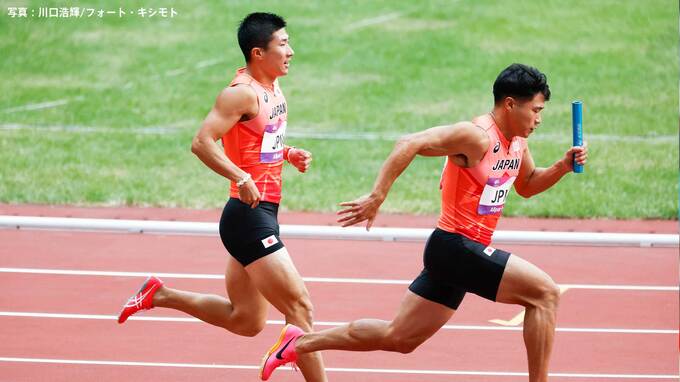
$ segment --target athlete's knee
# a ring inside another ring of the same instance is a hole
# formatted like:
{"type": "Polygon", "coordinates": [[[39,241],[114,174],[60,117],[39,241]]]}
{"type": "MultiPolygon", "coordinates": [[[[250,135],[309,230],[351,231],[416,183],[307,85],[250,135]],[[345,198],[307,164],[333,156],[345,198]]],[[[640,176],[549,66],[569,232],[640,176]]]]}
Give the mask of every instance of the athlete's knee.
{"type": "Polygon", "coordinates": [[[551,310],[556,310],[559,304],[561,294],[559,286],[549,277],[539,288],[540,297],[538,301],[538,304],[540,308],[551,310]]]}
{"type": "Polygon", "coordinates": [[[422,342],[420,339],[408,336],[398,335],[392,335],[391,339],[392,351],[398,352],[403,354],[407,354],[413,352],[422,342]]]}
{"type": "Polygon", "coordinates": [[[264,328],[266,324],[266,320],[262,319],[262,320],[255,319],[252,317],[245,317],[242,319],[236,320],[237,324],[227,328],[231,332],[238,335],[248,337],[253,337],[260,333],[264,328]]]}
{"type": "Polygon", "coordinates": [[[248,325],[241,325],[234,328],[230,331],[238,335],[248,337],[253,337],[260,333],[264,329],[264,325],[254,324],[250,324],[248,325]]]}
{"type": "Polygon", "coordinates": [[[253,337],[260,333],[266,327],[266,311],[257,311],[240,309],[236,308],[229,322],[225,322],[224,328],[233,333],[242,336],[253,337]]]}
{"type": "Polygon", "coordinates": [[[412,335],[408,335],[396,330],[392,327],[390,327],[387,332],[386,340],[385,338],[386,346],[386,350],[407,354],[413,352],[419,345],[423,343],[423,340],[420,338],[412,335]]]}

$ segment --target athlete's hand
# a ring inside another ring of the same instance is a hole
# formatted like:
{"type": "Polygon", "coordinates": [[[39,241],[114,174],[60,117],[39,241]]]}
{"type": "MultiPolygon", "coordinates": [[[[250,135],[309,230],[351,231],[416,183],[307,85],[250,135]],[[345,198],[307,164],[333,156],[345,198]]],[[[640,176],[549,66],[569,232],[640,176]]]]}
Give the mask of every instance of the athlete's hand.
{"type": "Polygon", "coordinates": [[[570,172],[573,171],[573,165],[574,159],[578,165],[585,165],[587,161],[587,156],[588,152],[587,147],[587,142],[584,142],[584,146],[575,146],[570,148],[565,154],[565,156],[562,160],[563,164],[570,172]]]}
{"type": "Polygon", "coordinates": [[[288,159],[291,164],[297,168],[299,172],[304,173],[308,169],[310,165],[312,160],[312,153],[302,149],[296,148],[291,148],[288,153],[288,159]]]}
{"type": "Polygon", "coordinates": [[[248,204],[252,208],[256,208],[259,203],[261,197],[260,193],[252,179],[250,179],[244,184],[239,188],[239,199],[244,203],[248,204]]]}
{"type": "Polygon", "coordinates": [[[378,210],[383,201],[384,200],[373,194],[363,196],[353,201],[339,203],[341,207],[346,207],[338,212],[339,217],[337,221],[339,223],[344,227],[354,225],[363,221],[367,220],[366,228],[367,232],[371,227],[378,212],[378,210]]]}

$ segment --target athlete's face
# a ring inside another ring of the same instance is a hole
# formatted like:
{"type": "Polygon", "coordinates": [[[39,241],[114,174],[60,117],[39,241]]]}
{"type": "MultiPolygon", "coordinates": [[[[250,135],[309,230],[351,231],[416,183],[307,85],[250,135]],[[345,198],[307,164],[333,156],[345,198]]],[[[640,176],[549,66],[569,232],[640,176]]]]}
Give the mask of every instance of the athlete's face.
{"type": "Polygon", "coordinates": [[[284,28],[283,28],[273,33],[272,38],[267,47],[267,49],[262,52],[262,64],[271,75],[275,77],[286,75],[288,72],[290,62],[294,54],[294,52],[289,42],[289,37],[284,28]]]}
{"type": "Polygon", "coordinates": [[[527,138],[538,126],[541,122],[541,113],[545,106],[545,98],[543,94],[539,92],[530,100],[518,100],[511,97],[507,102],[506,107],[509,107],[509,112],[513,135],[527,138]]]}

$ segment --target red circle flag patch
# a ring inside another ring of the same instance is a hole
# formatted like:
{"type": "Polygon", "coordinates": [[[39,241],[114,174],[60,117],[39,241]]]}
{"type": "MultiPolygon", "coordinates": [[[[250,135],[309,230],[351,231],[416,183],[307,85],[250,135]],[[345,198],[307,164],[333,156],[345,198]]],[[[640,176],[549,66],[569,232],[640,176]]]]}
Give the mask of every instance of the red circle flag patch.
{"type": "Polygon", "coordinates": [[[276,235],[273,235],[261,240],[262,244],[263,244],[264,248],[268,248],[278,243],[278,239],[274,236],[276,235]]]}

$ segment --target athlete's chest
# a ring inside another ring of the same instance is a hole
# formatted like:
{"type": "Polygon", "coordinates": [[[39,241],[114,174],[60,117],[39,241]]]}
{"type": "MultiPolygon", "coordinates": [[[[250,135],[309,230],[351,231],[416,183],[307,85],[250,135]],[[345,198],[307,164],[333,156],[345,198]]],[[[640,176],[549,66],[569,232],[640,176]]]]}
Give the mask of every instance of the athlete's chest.
{"type": "Polygon", "coordinates": [[[259,116],[268,122],[272,122],[280,120],[287,120],[287,113],[288,109],[285,97],[281,90],[278,86],[271,89],[261,88],[258,94],[258,101],[260,109],[259,116]]]}
{"type": "Polygon", "coordinates": [[[518,138],[513,139],[511,142],[503,141],[500,138],[492,137],[489,148],[482,160],[475,166],[466,170],[474,177],[478,184],[482,185],[487,183],[489,178],[497,178],[505,176],[515,177],[519,174],[524,148],[523,142],[518,138]]]}
{"type": "Polygon", "coordinates": [[[278,87],[270,90],[263,89],[258,92],[258,100],[260,107],[256,124],[252,126],[256,130],[256,134],[262,138],[259,143],[260,159],[260,163],[273,163],[282,160],[287,123],[287,105],[285,97],[278,87]]]}
{"type": "Polygon", "coordinates": [[[477,211],[478,215],[487,215],[500,214],[504,206],[507,197],[513,184],[519,173],[524,148],[521,141],[515,139],[506,146],[503,141],[498,140],[493,145],[482,162],[472,170],[476,170],[473,174],[479,184],[483,186],[481,193],[477,211]]]}

